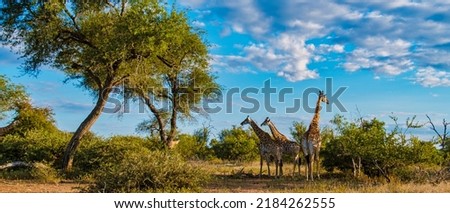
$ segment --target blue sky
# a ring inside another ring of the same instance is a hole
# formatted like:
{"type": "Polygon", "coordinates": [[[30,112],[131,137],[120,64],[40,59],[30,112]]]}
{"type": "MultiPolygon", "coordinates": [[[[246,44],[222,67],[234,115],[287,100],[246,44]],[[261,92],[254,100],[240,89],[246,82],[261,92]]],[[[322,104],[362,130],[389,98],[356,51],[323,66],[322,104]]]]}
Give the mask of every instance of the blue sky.
{"type": "MultiPolygon", "coordinates": [[[[278,95],[272,95],[271,101],[277,112],[272,114],[263,109],[249,115],[260,123],[268,115],[283,133],[287,134],[293,121],[311,122],[312,114],[302,110],[295,113],[285,113],[284,108],[292,106],[294,98],[300,98],[303,91],[311,87],[325,90],[325,78],[332,78],[334,92],[340,87],[348,87],[339,99],[348,112],[341,112],[334,106],[331,112],[322,111],[321,124],[326,126],[335,114],[340,113],[349,118],[357,117],[357,107],[364,118],[376,117],[392,125],[389,115],[395,114],[403,124],[406,118],[417,114],[419,121],[426,122],[425,114],[430,115],[437,124],[444,118],[449,119],[450,55],[450,2],[443,0],[420,1],[416,0],[382,0],[365,2],[352,0],[311,1],[307,0],[283,0],[279,1],[259,0],[222,1],[214,0],[177,0],[178,7],[189,9],[191,24],[206,31],[205,39],[211,44],[211,69],[218,77],[218,83],[225,88],[224,93],[233,88],[245,89],[251,87],[261,89],[265,81],[270,79],[271,85],[277,89],[292,88],[295,94],[286,95],[286,103],[277,103],[278,95]]],[[[93,98],[88,92],[76,87],[76,82],[62,83],[64,76],[61,72],[45,69],[38,77],[20,76],[20,60],[5,47],[0,47],[0,73],[6,75],[14,82],[25,85],[35,104],[41,106],[49,106],[54,109],[57,125],[63,130],[74,131],[93,106],[93,98]]],[[[235,94],[230,105],[232,112],[223,111],[181,126],[182,132],[189,132],[204,125],[212,125],[216,132],[240,123],[248,115],[239,111],[243,107],[251,106],[235,94]]],[[[149,116],[140,112],[133,106],[131,112],[119,118],[113,114],[103,114],[91,131],[107,136],[118,134],[135,134],[136,124],[149,116]]],[[[426,127],[415,132],[428,139],[434,133],[426,127]]],[[[263,106],[263,94],[251,94],[263,106]]],[[[309,100],[312,104],[317,97],[311,95],[309,100]]],[[[225,104],[219,105],[225,109],[225,104]]]]}

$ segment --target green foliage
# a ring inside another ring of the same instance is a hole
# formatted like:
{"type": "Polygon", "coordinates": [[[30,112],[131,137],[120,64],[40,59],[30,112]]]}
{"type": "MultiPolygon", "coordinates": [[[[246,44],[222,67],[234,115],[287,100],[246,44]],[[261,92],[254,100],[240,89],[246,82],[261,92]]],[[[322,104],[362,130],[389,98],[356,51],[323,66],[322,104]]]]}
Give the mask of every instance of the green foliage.
{"type": "Polygon", "coordinates": [[[259,155],[258,148],[258,143],[259,141],[256,135],[250,130],[245,130],[241,127],[232,126],[232,129],[226,129],[221,131],[219,135],[219,140],[211,140],[211,145],[214,152],[217,157],[224,160],[241,161],[252,161],[256,159],[259,155]]]}
{"type": "Polygon", "coordinates": [[[128,192],[176,192],[197,191],[201,185],[207,180],[207,175],[199,169],[192,166],[185,162],[182,157],[176,154],[164,151],[150,151],[146,149],[142,149],[136,152],[128,152],[118,161],[102,166],[94,175],[95,182],[89,189],[90,192],[105,192],[109,193],[128,192]]]}
{"type": "Polygon", "coordinates": [[[45,162],[55,167],[59,167],[61,158],[64,151],[65,146],[71,135],[66,133],[45,131],[41,130],[34,130],[23,133],[25,135],[6,135],[0,142],[0,151],[0,164],[16,161],[22,161],[30,163],[35,162],[45,162]]]}
{"type": "Polygon", "coordinates": [[[328,171],[332,171],[335,167],[343,171],[349,171],[359,168],[357,161],[361,160],[362,171],[369,176],[377,176],[384,175],[386,178],[396,170],[408,166],[416,164],[425,164],[436,165],[442,162],[442,157],[436,148],[433,143],[421,141],[417,138],[412,136],[408,139],[405,135],[406,131],[401,131],[398,127],[388,134],[384,127],[384,123],[376,119],[368,120],[361,119],[357,122],[349,122],[343,117],[338,115],[331,121],[336,127],[338,135],[332,138],[322,151],[322,155],[324,158],[323,165],[328,171]]]}
{"type": "Polygon", "coordinates": [[[21,103],[28,102],[28,97],[23,87],[24,86],[17,85],[10,82],[9,81],[4,75],[0,75],[0,120],[4,119],[6,115],[5,113],[8,112],[17,110],[17,108],[21,103]]]}
{"type": "Polygon", "coordinates": [[[18,123],[8,134],[14,134],[24,136],[27,132],[32,131],[57,132],[59,131],[55,125],[55,122],[53,118],[53,111],[49,108],[43,108],[31,106],[29,103],[23,103],[18,106],[16,117],[13,119],[18,123]]]}
{"type": "Polygon", "coordinates": [[[74,175],[77,177],[90,174],[99,169],[104,165],[113,164],[119,162],[128,154],[138,152],[143,149],[148,149],[150,145],[150,141],[144,138],[132,136],[114,136],[110,138],[104,139],[93,134],[87,134],[75,156],[74,167],[74,175]]]}
{"type": "Polygon", "coordinates": [[[178,153],[186,159],[197,160],[204,160],[211,159],[213,154],[211,149],[207,146],[206,142],[204,141],[196,135],[182,134],[178,136],[179,143],[176,145],[175,150],[178,153]]]}
{"type": "Polygon", "coordinates": [[[292,136],[295,140],[295,141],[299,142],[301,141],[304,134],[307,130],[307,127],[305,123],[304,122],[300,122],[294,121],[293,123],[293,127],[290,128],[290,131],[292,136]]]}
{"type": "Polygon", "coordinates": [[[16,180],[18,179],[25,180],[32,180],[44,183],[57,183],[61,180],[57,172],[54,168],[47,164],[38,162],[32,164],[28,167],[24,167],[10,168],[0,171],[0,178],[16,180]]]}

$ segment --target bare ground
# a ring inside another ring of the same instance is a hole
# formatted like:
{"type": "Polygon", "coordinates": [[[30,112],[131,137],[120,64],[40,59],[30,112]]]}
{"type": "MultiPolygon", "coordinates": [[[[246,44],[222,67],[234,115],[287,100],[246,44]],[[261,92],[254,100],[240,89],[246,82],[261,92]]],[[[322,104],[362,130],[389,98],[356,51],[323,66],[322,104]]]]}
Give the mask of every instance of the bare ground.
{"type": "Polygon", "coordinates": [[[40,183],[35,181],[29,180],[8,180],[0,179],[0,192],[3,193],[68,193],[79,192],[82,188],[88,186],[85,184],[76,183],[72,182],[50,183],[40,183]]]}

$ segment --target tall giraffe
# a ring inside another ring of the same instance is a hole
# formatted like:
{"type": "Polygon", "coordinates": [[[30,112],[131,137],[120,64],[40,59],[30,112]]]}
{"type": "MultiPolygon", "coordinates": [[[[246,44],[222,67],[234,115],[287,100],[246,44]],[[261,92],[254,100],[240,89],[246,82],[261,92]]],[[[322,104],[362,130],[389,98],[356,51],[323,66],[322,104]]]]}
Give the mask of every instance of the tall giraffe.
{"type": "Polygon", "coordinates": [[[307,131],[304,133],[302,141],[303,151],[305,155],[307,165],[306,170],[307,168],[307,181],[310,177],[313,182],[314,178],[313,175],[313,171],[314,161],[316,164],[316,173],[318,178],[320,179],[319,169],[320,165],[320,160],[319,156],[321,145],[321,140],[319,123],[320,117],[321,103],[323,102],[329,105],[329,101],[323,91],[319,91],[319,96],[316,104],[315,113],[307,131]]]}
{"type": "Polygon", "coordinates": [[[277,145],[275,140],[268,133],[264,131],[248,116],[247,116],[245,120],[241,122],[241,125],[249,124],[252,128],[253,130],[256,134],[260,141],[259,145],[260,155],[260,174],[259,174],[261,177],[262,171],[263,158],[265,158],[267,164],[269,177],[270,175],[270,168],[269,164],[270,162],[270,158],[273,157],[275,158],[275,162],[276,172],[275,176],[278,177],[279,173],[278,174],[279,168],[279,164],[281,161],[281,151],[277,145]]]}
{"type": "Polygon", "coordinates": [[[290,140],[278,130],[271,120],[270,120],[268,116],[263,123],[262,122],[261,126],[267,125],[270,129],[273,136],[281,147],[282,154],[291,156],[294,160],[293,165],[294,163],[293,176],[295,176],[295,170],[298,164],[299,175],[300,175],[300,171],[301,159],[300,157],[301,147],[297,142],[290,140]]]}

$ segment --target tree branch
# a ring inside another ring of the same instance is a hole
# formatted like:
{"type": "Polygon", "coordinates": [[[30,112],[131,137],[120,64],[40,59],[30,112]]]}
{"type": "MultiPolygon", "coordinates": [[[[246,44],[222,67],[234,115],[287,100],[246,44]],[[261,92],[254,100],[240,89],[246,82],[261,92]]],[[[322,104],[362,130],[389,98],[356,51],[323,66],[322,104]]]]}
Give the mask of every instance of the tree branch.
{"type": "MultiPolygon", "coordinates": [[[[429,122],[430,123],[432,127],[429,128],[432,129],[438,136],[441,140],[441,144],[442,143],[444,142],[444,138],[442,136],[437,130],[434,124],[431,119],[428,115],[425,116],[428,118],[429,122]]],[[[446,125],[444,125],[445,130],[446,129],[446,125]]],[[[445,120],[444,121],[445,123],[445,120]]]]}
{"type": "Polygon", "coordinates": [[[167,60],[161,56],[158,55],[157,58],[167,66],[170,68],[172,68],[175,66],[167,60]]]}
{"type": "MultiPolygon", "coordinates": [[[[98,49],[92,42],[86,39],[84,35],[78,32],[74,32],[66,29],[62,29],[61,32],[62,33],[68,34],[68,38],[70,38],[75,41],[80,43],[85,44],[94,49],[98,49]]],[[[59,33],[57,37],[60,35],[59,33]]]]}
{"type": "Polygon", "coordinates": [[[130,74],[127,74],[123,76],[119,79],[115,81],[113,81],[113,86],[115,86],[121,83],[123,82],[121,81],[123,81],[130,77],[130,74]]]}
{"type": "Polygon", "coordinates": [[[76,14],[75,16],[71,14],[69,10],[65,7],[64,6],[64,11],[66,14],[71,20],[73,25],[76,29],[76,30],[80,32],[80,29],[77,23],[76,22],[76,14]]]}
{"type": "Polygon", "coordinates": [[[81,65],[77,63],[73,62],[71,68],[76,69],[78,69],[85,72],[88,77],[93,79],[99,88],[102,88],[103,85],[99,77],[94,74],[90,69],[81,65]]]}
{"type": "Polygon", "coordinates": [[[151,101],[149,97],[141,92],[139,92],[141,97],[143,98],[145,103],[149,108],[155,117],[158,123],[159,129],[160,139],[163,143],[167,143],[167,139],[166,135],[165,130],[164,131],[165,125],[163,119],[160,112],[154,105],[151,101]]]}
{"type": "Polygon", "coordinates": [[[122,0],[121,11],[120,12],[120,16],[123,16],[124,11],[125,13],[126,1],[124,0],[122,0]]]}

